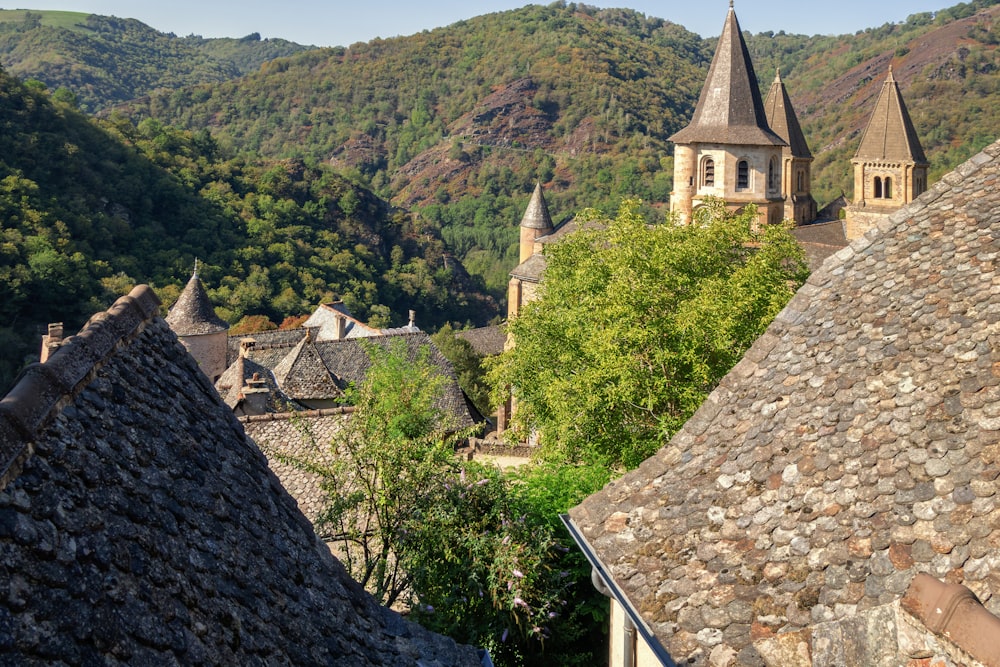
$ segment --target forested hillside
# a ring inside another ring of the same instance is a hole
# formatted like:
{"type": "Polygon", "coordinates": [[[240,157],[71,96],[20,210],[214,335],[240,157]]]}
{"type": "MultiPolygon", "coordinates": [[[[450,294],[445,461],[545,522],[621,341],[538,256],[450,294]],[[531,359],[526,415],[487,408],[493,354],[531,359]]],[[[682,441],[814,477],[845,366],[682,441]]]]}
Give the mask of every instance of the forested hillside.
{"type": "Polygon", "coordinates": [[[498,313],[497,303],[483,296],[433,232],[419,227],[411,217],[311,160],[262,161],[225,157],[207,131],[192,134],[170,129],[151,119],[135,125],[119,116],[99,125],[67,105],[0,72],[0,385],[5,386],[28,356],[37,353],[41,332],[47,322],[62,321],[74,332],[87,317],[139,282],[154,283],[166,303],[172,302],[199,257],[201,274],[221,316],[235,323],[247,315],[263,315],[275,321],[310,311],[318,302],[341,297],[358,316],[380,326],[404,324],[407,309],[417,310],[420,325],[432,329],[446,321],[482,323],[498,313]]]}
{"type": "Polygon", "coordinates": [[[160,32],[136,20],[71,12],[12,10],[0,10],[0,62],[8,72],[23,79],[36,79],[52,90],[62,89],[76,97],[81,109],[92,112],[113,104],[139,97],[159,88],[173,88],[233,79],[258,69],[263,62],[302,51],[310,48],[279,39],[261,40],[258,33],[239,39],[206,39],[196,36],[181,37],[160,32]]]}
{"type": "MultiPolygon", "coordinates": [[[[208,128],[223,145],[271,156],[307,156],[331,162],[398,205],[416,208],[428,223],[438,227],[455,252],[499,294],[515,258],[516,225],[535,179],[541,180],[557,217],[590,205],[611,209],[623,195],[637,196],[661,211],[672,187],[672,147],[666,139],[688,121],[715,44],[668,22],[625,10],[556,3],[483,16],[430,32],[339,49],[315,51],[271,63],[244,79],[218,86],[159,92],[129,105],[126,112],[193,129],[208,128]]],[[[903,24],[889,24],[852,35],[830,37],[776,34],[748,36],[762,87],[767,87],[779,66],[816,157],[814,183],[821,206],[852,186],[850,158],[891,62],[933,166],[932,175],[940,175],[995,137],[1000,96],[995,0],[978,0],[936,13],[913,15],[903,24]]]]}

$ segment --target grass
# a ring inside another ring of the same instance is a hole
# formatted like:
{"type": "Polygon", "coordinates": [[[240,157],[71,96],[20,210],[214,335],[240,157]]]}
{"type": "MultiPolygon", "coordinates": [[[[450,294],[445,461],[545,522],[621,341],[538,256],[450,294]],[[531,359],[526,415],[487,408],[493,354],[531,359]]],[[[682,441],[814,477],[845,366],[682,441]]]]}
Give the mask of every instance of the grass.
{"type": "Polygon", "coordinates": [[[0,9],[0,23],[23,23],[28,12],[41,16],[41,25],[53,27],[59,27],[78,32],[89,32],[84,24],[90,13],[62,11],[13,9],[0,9]]]}

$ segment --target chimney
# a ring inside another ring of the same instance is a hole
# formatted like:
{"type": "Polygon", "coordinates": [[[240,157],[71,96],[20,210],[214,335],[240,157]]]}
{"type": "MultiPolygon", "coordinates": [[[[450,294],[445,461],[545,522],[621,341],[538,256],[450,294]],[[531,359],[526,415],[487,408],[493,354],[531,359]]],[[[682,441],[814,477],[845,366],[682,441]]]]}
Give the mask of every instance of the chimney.
{"type": "Polygon", "coordinates": [[[244,338],[240,340],[239,356],[242,358],[248,358],[250,354],[254,348],[256,344],[255,339],[251,338],[244,338]]]}
{"type": "Polygon", "coordinates": [[[47,335],[43,335],[40,356],[40,362],[45,363],[49,357],[53,354],[63,340],[64,332],[64,327],[62,322],[57,323],[52,323],[48,324],[48,331],[47,335]]]}
{"type": "Polygon", "coordinates": [[[414,328],[416,327],[415,322],[416,313],[413,309],[409,310],[409,320],[408,327],[414,328]]]}
{"type": "Polygon", "coordinates": [[[249,415],[259,415],[264,414],[268,411],[267,407],[270,391],[265,380],[261,379],[259,373],[254,373],[251,379],[246,380],[246,384],[241,391],[243,398],[242,405],[244,414],[249,415]]]}
{"type": "Polygon", "coordinates": [[[334,340],[343,340],[346,336],[346,326],[347,322],[345,317],[338,315],[335,318],[335,325],[334,340]]]}

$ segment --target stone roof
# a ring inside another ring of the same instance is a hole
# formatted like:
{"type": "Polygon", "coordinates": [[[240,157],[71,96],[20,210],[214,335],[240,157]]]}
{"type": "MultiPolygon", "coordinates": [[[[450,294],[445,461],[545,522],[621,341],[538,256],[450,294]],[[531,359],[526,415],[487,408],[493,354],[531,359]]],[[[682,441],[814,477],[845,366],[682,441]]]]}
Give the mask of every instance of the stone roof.
{"type": "Polygon", "coordinates": [[[543,253],[535,253],[512,270],[510,274],[513,277],[531,282],[540,282],[546,265],[546,261],[543,253]]]}
{"type": "Polygon", "coordinates": [[[506,335],[502,327],[497,325],[477,328],[455,332],[455,336],[469,342],[476,354],[480,356],[494,356],[503,352],[506,342],[506,335]]]}
{"type": "Polygon", "coordinates": [[[536,183],[536,185],[528,205],[519,226],[533,229],[544,230],[551,230],[553,225],[546,202],[543,195],[540,183],[536,183]]]}
{"type": "Polygon", "coordinates": [[[865,129],[854,160],[899,161],[926,164],[927,160],[890,67],[889,73],[884,83],[870,120],[865,129]]]}
{"type": "Polygon", "coordinates": [[[194,273],[188,282],[177,301],[170,310],[165,320],[179,336],[212,334],[228,330],[229,324],[217,316],[197,273],[194,273]]]}
{"type": "MultiPolygon", "coordinates": [[[[319,400],[337,401],[343,398],[343,391],[352,383],[359,384],[363,382],[371,362],[364,345],[390,346],[394,340],[404,340],[412,359],[425,346],[431,350],[430,361],[449,380],[438,406],[446,413],[455,417],[458,428],[464,428],[483,421],[482,416],[469,401],[459,386],[454,369],[425,332],[406,332],[337,340],[310,340],[306,329],[299,329],[292,332],[282,332],[281,341],[287,340],[287,334],[296,333],[298,339],[295,343],[283,342],[269,344],[257,342],[249,352],[241,370],[238,348],[233,362],[216,383],[216,387],[232,408],[238,399],[237,383],[241,377],[244,382],[256,372],[281,394],[296,401],[319,400]]],[[[253,334],[250,338],[257,339],[266,337],[253,334]]]]}
{"type": "Polygon", "coordinates": [[[0,664],[168,664],[479,665],[475,650],[426,631],[380,606],[353,581],[320,541],[233,416],[158,312],[159,301],[147,286],[140,286],[63,343],[46,362],[30,366],[0,404],[0,565],[3,593],[0,597],[0,664]]]}
{"type": "Polygon", "coordinates": [[[854,659],[830,657],[846,648],[821,629],[836,626],[845,638],[855,613],[897,602],[917,572],[968,586],[994,615],[1000,610],[1000,399],[1000,141],[949,174],[917,200],[829,259],[809,280],[679,433],[651,459],[572,510],[570,516],[614,582],[672,658],[705,664],[709,654],[724,664],[762,665],[757,641],[811,630],[813,664],[900,664],[873,654],[895,649],[895,636],[884,633],[869,642],[862,631],[850,640],[864,645],[854,659]]]}
{"type": "Polygon", "coordinates": [[[817,271],[828,258],[843,248],[848,244],[842,221],[837,220],[827,222],[813,223],[795,227],[791,231],[792,235],[796,238],[806,254],[807,263],[811,271],[817,271]]]}
{"type": "Polygon", "coordinates": [[[813,158],[811,154],[785,86],[780,76],[778,71],[764,102],[767,123],[770,129],[788,144],[785,150],[794,157],[803,158],[813,158]]]}
{"type": "Polygon", "coordinates": [[[763,145],[784,146],[785,142],[769,128],[755,72],[734,9],[730,6],[720,39],[690,124],[670,137],[670,141],[680,144],[707,143],[738,145],[763,145]]]}

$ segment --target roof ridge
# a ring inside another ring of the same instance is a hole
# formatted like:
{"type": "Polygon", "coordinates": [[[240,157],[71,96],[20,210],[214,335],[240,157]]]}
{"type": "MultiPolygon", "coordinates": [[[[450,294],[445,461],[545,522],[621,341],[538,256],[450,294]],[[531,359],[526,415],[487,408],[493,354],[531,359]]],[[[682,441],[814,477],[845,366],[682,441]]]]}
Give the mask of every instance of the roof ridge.
{"type": "MultiPolygon", "coordinates": [[[[876,224],[862,236],[827,259],[822,266],[811,274],[805,283],[817,286],[826,285],[830,280],[832,271],[852,257],[870,246],[876,238],[886,233],[888,229],[907,220],[927,208],[957,185],[996,158],[1000,157],[1000,140],[997,140],[944,176],[936,183],[915,199],[876,224]]],[[[776,320],[782,318],[782,314],[792,305],[797,297],[793,297],[782,311],[776,316],[776,320]]]]}
{"type": "Polygon", "coordinates": [[[66,338],[46,362],[29,364],[19,375],[14,385],[0,401],[0,490],[19,474],[21,467],[33,451],[32,444],[39,434],[75,397],[122,343],[126,343],[140,334],[148,324],[159,316],[160,300],[149,285],[138,285],[127,295],[121,297],[106,311],[93,315],[77,335],[66,338]]]}

